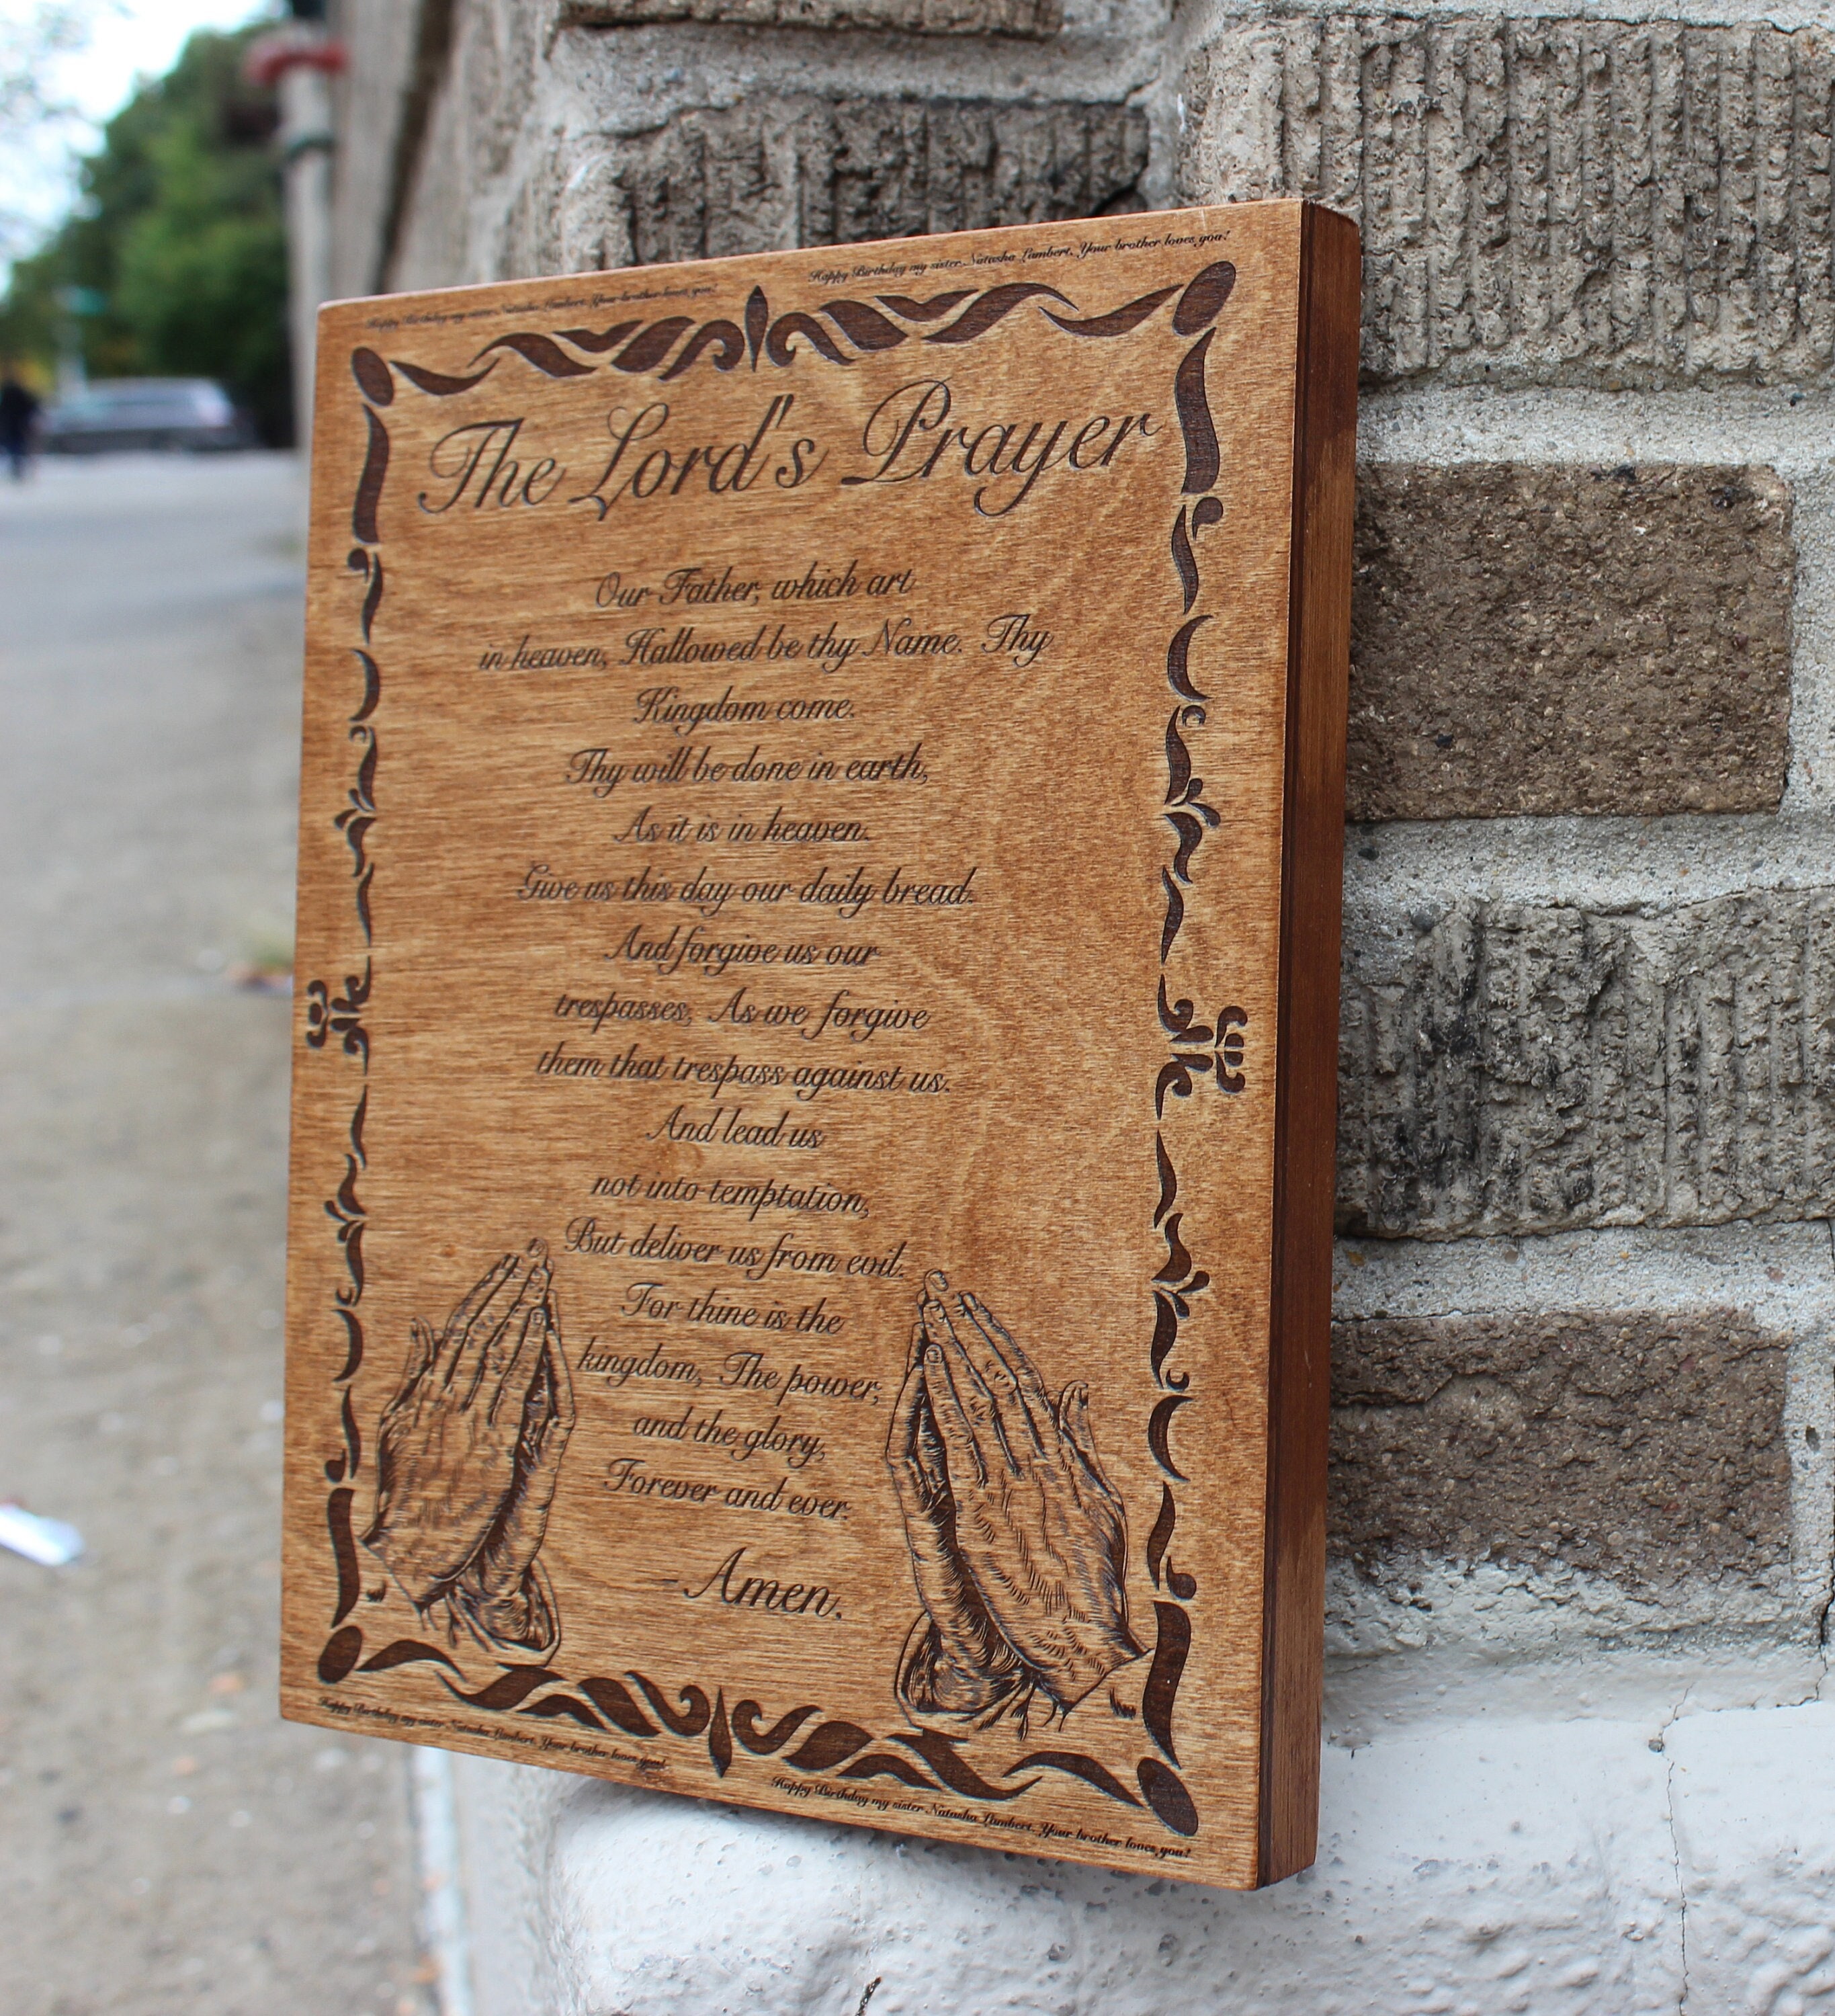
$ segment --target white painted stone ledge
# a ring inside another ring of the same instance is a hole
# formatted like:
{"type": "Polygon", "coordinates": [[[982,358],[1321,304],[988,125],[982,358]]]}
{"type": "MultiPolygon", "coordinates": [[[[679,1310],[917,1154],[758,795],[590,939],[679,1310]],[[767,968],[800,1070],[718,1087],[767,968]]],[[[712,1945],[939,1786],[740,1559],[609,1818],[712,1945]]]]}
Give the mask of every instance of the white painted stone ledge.
{"type": "MultiPolygon", "coordinates": [[[[1835,1702],[1675,1715],[1676,1670],[1651,1671],[1642,1705],[1621,1697],[1609,1717],[1560,1720],[1500,1713],[1434,1721],[1324,1759],[1320,1859],[1312,1872],[1247,1897],[615,1788],[468,1759],[456,1772],[469,1855],[478,2016],[857,2016],[870,1984],[872,2016],[1801,2016],[1835,2004],[1835,1702]]],[[[1549,1672],[1547,1700],[1578,1676],[1549,1672]]]]}

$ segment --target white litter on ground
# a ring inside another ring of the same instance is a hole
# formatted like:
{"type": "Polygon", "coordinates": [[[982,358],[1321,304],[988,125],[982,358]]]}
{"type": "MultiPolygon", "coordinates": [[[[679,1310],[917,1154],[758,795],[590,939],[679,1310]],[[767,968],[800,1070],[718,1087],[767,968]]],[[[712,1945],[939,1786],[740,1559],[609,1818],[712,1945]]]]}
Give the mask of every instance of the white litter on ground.
{"type": "Polygon", "coordinates": [[[84,1553],[84,1542],[79,1529],[67,1522],[32,1514],[16,1503],[0,1503],[0,1545],[43,1565],[56,1567],[67,1564],[84,1553]]]}

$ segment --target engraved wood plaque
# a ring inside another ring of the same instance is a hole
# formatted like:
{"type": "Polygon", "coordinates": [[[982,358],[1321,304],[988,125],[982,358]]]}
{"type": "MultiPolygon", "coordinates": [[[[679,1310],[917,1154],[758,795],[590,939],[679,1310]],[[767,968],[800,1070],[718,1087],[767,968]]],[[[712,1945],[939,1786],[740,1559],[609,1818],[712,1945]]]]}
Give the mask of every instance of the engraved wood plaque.
{"type": "Polygon", "coordinates": [[[1329,212],[1278,202],[763,256],[336,304],[320,319],[305,705],[290,1258],[283,1704],[290,1716],[750,1805],[1236,1887],[1273,1881],[1310,1861],[1315,1832],[1338,931],[1358,311],[1355,232],[1329,212]]]}

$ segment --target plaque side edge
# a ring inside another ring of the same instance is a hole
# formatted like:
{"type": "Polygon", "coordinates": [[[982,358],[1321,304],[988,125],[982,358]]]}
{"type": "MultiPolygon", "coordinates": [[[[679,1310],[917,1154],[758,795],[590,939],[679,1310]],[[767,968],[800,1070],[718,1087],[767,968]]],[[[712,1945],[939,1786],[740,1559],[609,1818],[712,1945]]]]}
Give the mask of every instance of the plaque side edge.
{"type": "Polygon", "coordinates": [[[1358,232],[1349,218],[1309,202],[1301,208],[1281,910],[1270,1333],[1258,1887],[1278,1881],[1311,1864],[1316,1852],[1322,1709],[1330,1311],[1348,661],[1361,277],[1358,232]]]}

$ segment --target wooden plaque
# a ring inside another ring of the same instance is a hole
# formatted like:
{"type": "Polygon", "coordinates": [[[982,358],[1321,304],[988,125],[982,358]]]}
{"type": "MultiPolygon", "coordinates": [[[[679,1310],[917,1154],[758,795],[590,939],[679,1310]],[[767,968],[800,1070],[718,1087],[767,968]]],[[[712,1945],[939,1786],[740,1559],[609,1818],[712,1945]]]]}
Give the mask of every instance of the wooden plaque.
{"type": "Polygon", "coordinates": [[[290,1261],[283,1703],[290,1716],[736,1802],[1236,1887],[1276,1881],[1314,1853],[1321,1661],[1329,1269],[1358,301],[1355,232],[1329,211],[1279,202],[775,254],[336,304],[320,319],[305,704],[290,1261]]]}

